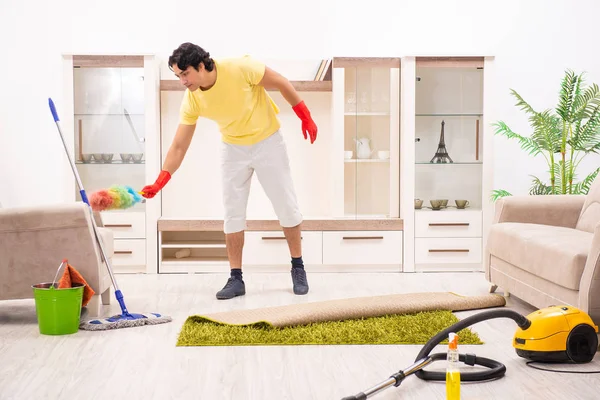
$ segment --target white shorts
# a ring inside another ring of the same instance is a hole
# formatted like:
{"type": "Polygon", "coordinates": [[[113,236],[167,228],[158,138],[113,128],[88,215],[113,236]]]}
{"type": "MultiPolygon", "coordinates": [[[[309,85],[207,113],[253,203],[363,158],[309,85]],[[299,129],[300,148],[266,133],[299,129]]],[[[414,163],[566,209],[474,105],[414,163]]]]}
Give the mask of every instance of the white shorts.
{"type": "Polygon", "coordinates": [[[303,218],[300,212],[292,179],[287,150],[282,134],[278,131],[255,145],[235,145],[223,142],[222,153],[222,177],[223,197],[225,214],[224,219],[224,230],[225,234],[238,232],[246,229],[246,213],[251,181],[254,172],[271,203],[282,227],[293,227],[300,224],[303,218]]]}

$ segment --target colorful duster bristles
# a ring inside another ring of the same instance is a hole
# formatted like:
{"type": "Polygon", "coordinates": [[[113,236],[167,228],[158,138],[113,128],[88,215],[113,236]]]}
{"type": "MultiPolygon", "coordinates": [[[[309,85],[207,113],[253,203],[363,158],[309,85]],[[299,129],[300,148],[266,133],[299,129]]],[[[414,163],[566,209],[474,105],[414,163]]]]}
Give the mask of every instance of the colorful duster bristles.
{"type": "Polygon", "coordinates": [[[129,208],[142,201],[142,197],[132,188],[128,186],[113,185],[108,190],[102,190],[92,193],[89,199],[90,205],[94,211],[116,210],[129,208]]]}

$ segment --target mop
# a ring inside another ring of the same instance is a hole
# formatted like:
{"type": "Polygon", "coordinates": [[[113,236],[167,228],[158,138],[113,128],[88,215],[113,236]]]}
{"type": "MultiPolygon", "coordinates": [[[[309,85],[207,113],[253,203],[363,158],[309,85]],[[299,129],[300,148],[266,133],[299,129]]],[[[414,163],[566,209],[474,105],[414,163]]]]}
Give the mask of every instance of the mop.
{"type": "Polygon", "coordinates": [[[148,313],[142,314],[134,313],[130,313],[127,309],[124,301],[124,297],[118,286],[109,260],[106,254],[104,245],[98,232],[92,209],[81,180],[77,170],[69,152],[60,127],[58,114],[53,101],[49,97],[49,106],[55,122],[66,153],[79,188],[82,201],[87,204],[90,214],[93,231],[101,252],[102,258],[106,264],[115,292],[116,298],[121,308],[121,313],[105,319],[94,319],[80,323],[80,329],[87,330],[105,330],[159,324],[172,321],[172,318],[158,313],[148,313]]]}

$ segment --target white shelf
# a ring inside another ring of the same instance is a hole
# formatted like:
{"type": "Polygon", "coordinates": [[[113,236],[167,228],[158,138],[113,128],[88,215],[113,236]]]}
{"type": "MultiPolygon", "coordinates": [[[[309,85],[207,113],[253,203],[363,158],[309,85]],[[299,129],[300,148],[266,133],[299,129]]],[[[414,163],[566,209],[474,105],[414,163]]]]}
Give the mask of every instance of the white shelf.
{"type": "Polygon", "coordinates": [[[424,162],[417,162],[414,164],[419,165],[426,165],[439,166],[460,165],[483,165],[482,161],[461,162],[445,163],[434,163],[428,162],[422,161],[424,162]]]}
{"type": "Polygon", "coordinates": [[[463,209],[459,209],[454,205],[450,206],[449,204],[446,208],[443,208],[439,210],[434,210],[429,206],[425,206],[425,203],[421,209],[415,209],[415,212],[436,212],[436,213],[452,211],[461,211],[459,212],[468,211],[475,211],[480,212],[483,210],[479,207],[473,207],[467,206],[467,207],[463,209]]]}
{"type": "Polygon", "coordinates": [[[345,214],[344,219],[358,219],[362,220],[377,219],[386,219],[390,218],[389,216],[381,214],[352,214],[349,213],[345,214]]]}
{"type": "Polygon", "coordinates": [[[390,113],[388,112],[345,112],[344,115],[347,116],[390,116],[390,113]]]}
{"type": "Polygon", "coordinates": [[[389,163],[390,161],[390,159],[345,159],[344,162],[347,163],[389,163]]]}
{"type": "Polygon", "coordinates": [[[484,114],[474,113],[419,113],[421,114],[416,114],[417,117],[482,117],[483,115],[484,114]]]}
{"type": "Polygon", "coordinates": [[[225,265],[229,264],[226,258],[222,257],[196,256],[189,257],[178,258],[172,257],[164,257],[162,261],[163,265],[174,265],[197,264],[225,265]]]}
{"type": "Polygon", "coordinates": [[[192,241],[180,241],[176,242],[172,242],[164,243],[160,246],[163,248],[222,248],[226,248],[226,244],[222,242],[192,241]]]}

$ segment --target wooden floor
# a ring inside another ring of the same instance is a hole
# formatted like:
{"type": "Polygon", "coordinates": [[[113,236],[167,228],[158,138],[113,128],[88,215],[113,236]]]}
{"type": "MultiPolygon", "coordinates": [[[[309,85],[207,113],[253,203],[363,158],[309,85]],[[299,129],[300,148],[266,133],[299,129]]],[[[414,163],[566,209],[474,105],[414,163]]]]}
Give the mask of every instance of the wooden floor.
{"type": "MultiPolygon", "coordinates": [[[[293,400],[338,400],[370,387],[411,364],[422,345],[386,346],[323,346],[211,347],[179,348],[175,346],[180,327],[190,314],[381,294],[429,291],[451,291],[466,295],[487,294],[488,286],[482,273],[352,274],[309,274],[311,292],[306,296],[293,296],[289,274],[245,274],[247,296],[221,302],[215,299],[215,293],[226,281],[226,275],[117,275],[130,312],[159,312],[171,315],[174,320],[168,324],[100,332],[79,331],[76,335],[58,337],[42,336],[38,331],[33,301],[16,301],[0,302],[0,399],[122,399],[293,400]]],[[[512,320],[496,319],[473,326],[486,344],[478,346],[460,346],[461,352],[471,352],[503,362],[507,368],[506,376],[495,382],[462,384],[462,399],[598,399],[600,395],[600,374],[564,374],[539,371],[528,367],[515,353],[510,343],[516,327],[512,320]]],[[[445,383],[424,382],[412,375],[399,388],[391,387],[372,399],[445,399],[445,383]]],[[[508,305],[522,313],[529,313],[534,309],[509,296],[508,305]]],[[[600,370],[600,355],[592,363],[575,369],[600,370]]],[[[113,303],[106,311],[105,316],[120,312],[113,297],[113,303]]],[[[437,362],[430,370],[444,369],[444,362],[437,362]]],[[[456,315],[463,317],[474,312],[463,312],[456,315]]],[[[433,351],[446,351],[441,345],[433,351]]]]}

